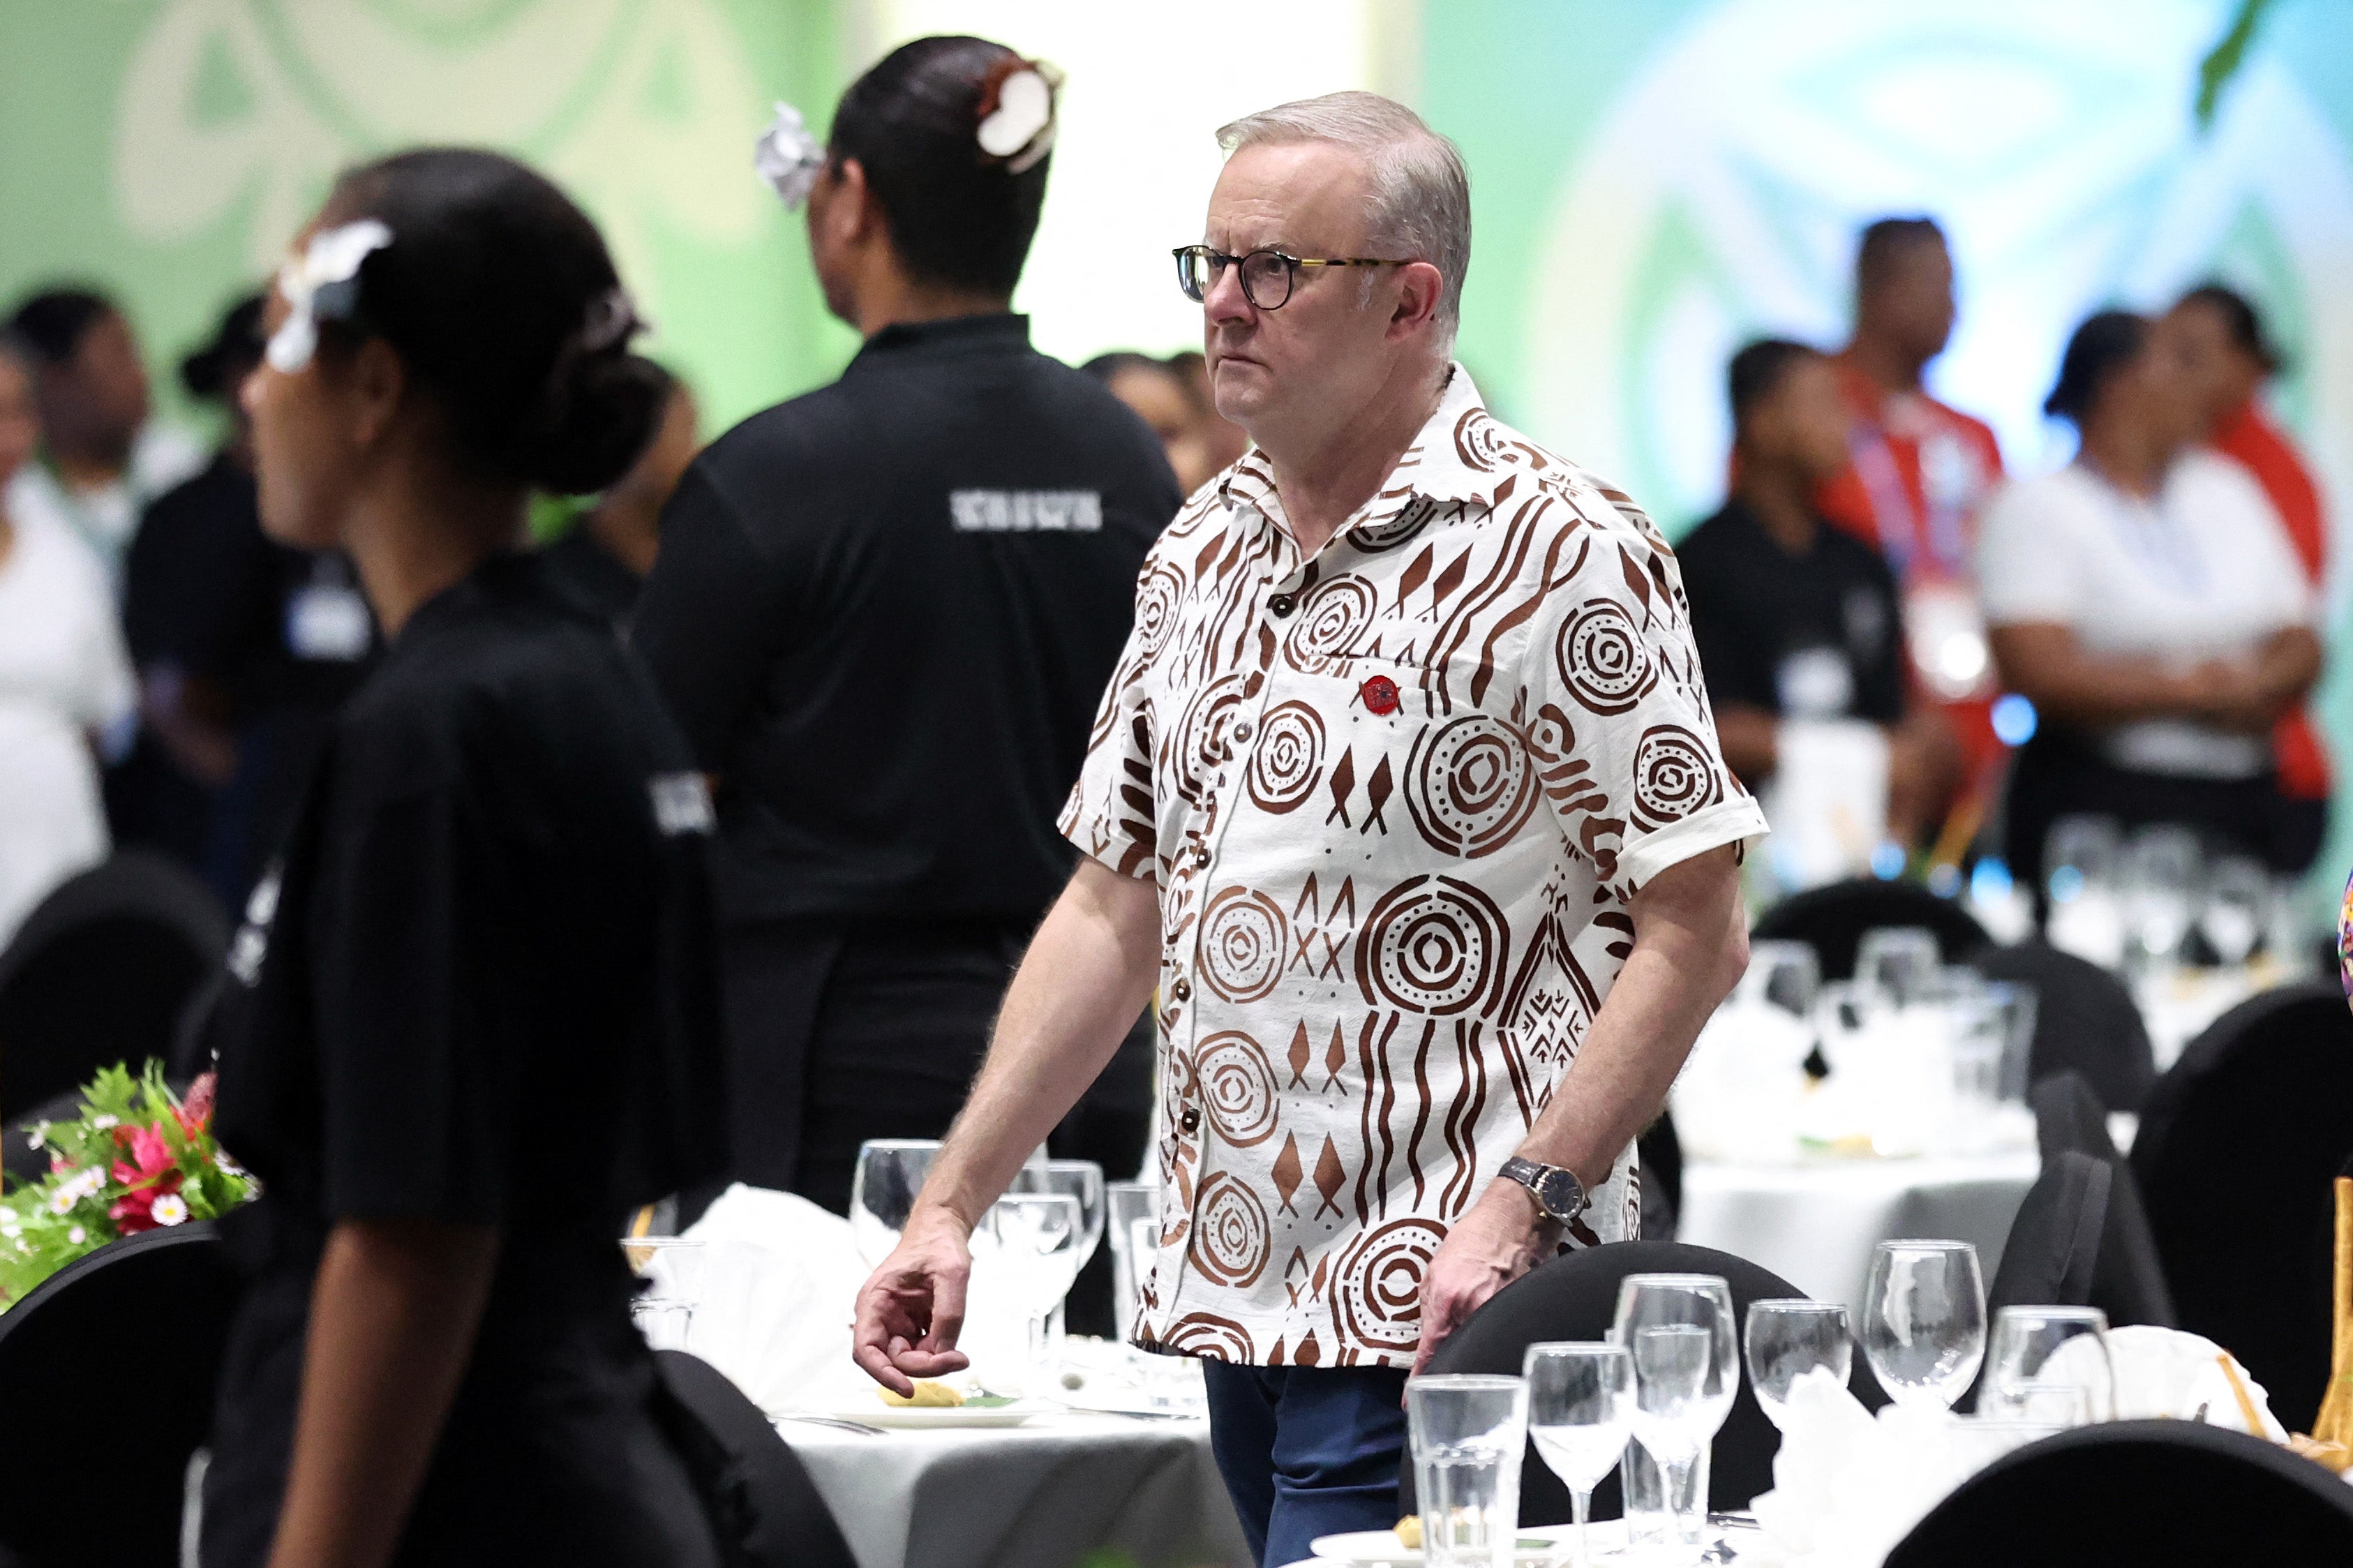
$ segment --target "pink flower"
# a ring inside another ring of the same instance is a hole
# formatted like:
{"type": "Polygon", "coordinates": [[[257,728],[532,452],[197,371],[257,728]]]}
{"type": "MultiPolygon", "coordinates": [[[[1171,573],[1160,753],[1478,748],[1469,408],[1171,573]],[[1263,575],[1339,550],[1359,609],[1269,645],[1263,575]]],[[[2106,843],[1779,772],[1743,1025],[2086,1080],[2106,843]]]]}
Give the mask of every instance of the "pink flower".
{"type": "Polygon", "coordinates": [[[125,1236],[155,1227],[157,1222],[153,1212],[155,1200],[177,1191],[183,1178],[173,1166],[173,1158],[160,1125],[118,1129],[114,1136],[132,1156],[131,1162],[115,1161],[111,1175],[128,1190],[109,1208],[109,1215],[125,1236]]]}

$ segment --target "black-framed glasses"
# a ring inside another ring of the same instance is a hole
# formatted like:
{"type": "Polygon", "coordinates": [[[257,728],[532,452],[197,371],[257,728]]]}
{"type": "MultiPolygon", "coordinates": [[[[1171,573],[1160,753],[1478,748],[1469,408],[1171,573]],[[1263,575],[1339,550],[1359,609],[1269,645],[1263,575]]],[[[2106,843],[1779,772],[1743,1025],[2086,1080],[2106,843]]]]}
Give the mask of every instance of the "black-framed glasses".
{"type": "Polygon", "coordinates": [[[1239,257],[1200,244],[1174,248],[1180,289],[1187,299],[1199,304],[1229,267],[1239,264],[1240,284],[1250,305],[1264,311],[1278,309],[1288,301],[1301,268],[1400,266],[1409,264],[1402,259],[1375,258],[1310,258],[1294,257],[1274,248],[1256,249],[1239,257]]]}

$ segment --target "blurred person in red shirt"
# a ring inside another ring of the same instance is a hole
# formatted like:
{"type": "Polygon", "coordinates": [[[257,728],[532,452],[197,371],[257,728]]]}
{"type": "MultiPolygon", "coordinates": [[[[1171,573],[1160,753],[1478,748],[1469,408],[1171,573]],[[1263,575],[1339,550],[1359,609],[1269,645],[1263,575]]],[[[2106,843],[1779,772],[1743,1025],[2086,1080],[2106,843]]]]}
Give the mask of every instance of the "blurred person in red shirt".
{"type": "Polygon", "coordinates": [[[1967,752],[1979,786],[2003,752],[1989,717],[1995,682],[1971,565],[1979,510],[2003,474],[1999,446],[1990,426],[1935,399],[1925,391],[1922,373],[1949,342],[1957,313],[1953,261],[1942,230],[1931,217],[1881,218],[1863,229],[1856,254],[1854,328],[1849,343],[1831,359],[1852,416],[1849,466],[1818,490],[1814,503],[1824,519],[1881,550],[1903,591],[1911,668],[1919,690],[1940,705],[1967,752]]]}
{"type": "MultiPolygon", "coordinates": [[[[2236,290],[2211,282],[2185,294],[2166,318],[2180,363],[2194,384],[2207,424],[2205,442],[2214,450],[2242,464],[2254,476],[2277,512],[2308,581],[2318,588],[2326,577],[2327,521],[2318,487],[2290,440],[2260,407],[2258,394],[2283,364],[2253,305],[2236,290]]],[[[2280,863],[2302,869],[2316,857],[2325,831],[2333,773],[2330,760],[2306,701],[2283,714],[2272,734],[2281,818],[2274,853],[2280,863]]]]}

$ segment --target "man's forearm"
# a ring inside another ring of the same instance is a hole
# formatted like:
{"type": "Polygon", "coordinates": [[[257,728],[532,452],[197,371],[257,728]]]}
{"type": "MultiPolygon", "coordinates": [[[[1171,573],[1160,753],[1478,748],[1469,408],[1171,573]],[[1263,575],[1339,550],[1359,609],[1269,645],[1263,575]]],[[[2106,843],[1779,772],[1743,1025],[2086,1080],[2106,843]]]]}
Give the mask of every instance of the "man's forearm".
{"type": "Polygon", "coordinates": [[[983,1068],[923,1190],[922,1206],[944,1208],[968,1230],[1004,1190],[1022,1164],[1106,1065],[1149,997],[1158,963],[1158,908],[1155,884],[1122,876],[1087,858],[1054,905],[1028,950],[1007,994],[983,1068]]]}
{"type": "Polygon", "coordinates": [[[1618,1156],[1656,1113],[1702,1026],[1746,967],[1746,936],[1735,851],[1729,845],[1669,868],[1636,895],[1630,909],[1636,930],[1634,947],[1572,1065],[1519,1150],[1527,1158],[1572,1169],[1590,1193],[1606,1179],[1618,1156]]]}

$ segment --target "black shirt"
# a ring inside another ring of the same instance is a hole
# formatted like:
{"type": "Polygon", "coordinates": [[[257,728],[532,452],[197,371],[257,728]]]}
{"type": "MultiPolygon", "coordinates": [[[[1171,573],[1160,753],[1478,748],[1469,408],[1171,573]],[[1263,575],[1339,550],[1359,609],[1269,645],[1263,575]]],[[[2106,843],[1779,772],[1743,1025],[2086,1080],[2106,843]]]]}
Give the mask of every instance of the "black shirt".
{"type": "Polygon", "coordinates": [[[1029,348],[1026,318],[1008,314],[889,327],[871,339],[836,384],[752,416],[698,457],[663,515],[663,548],[638,605],[633,633],[703,767],[720,776],[721,910],[731,920],[898,918],[1035,921],[1058,891],[1073,860],[1053,821],[1080,768],[1095,708],[1129,631],[1135,580],[1146,550],[1181,501],[1162,447],[1143,422],[1094,380],[1029,348]]]}
{"type": "Polygon", "coordinates": [[[617,1241],[628,1208],[711,1176],[723,1163],[715,969],[705,860],[710,808],[649,683],[592,607],[570,600],[535,558],[499,557],[415,612],[375,674],[342,711],[297,817],[280,879],[262,886],[230,961],[242,978],[259,973],[245,1029],[223,1047],[216,1118],[222,1145],[263,1180],[265,1194],[223,1225],[254,1277],[225,1364],[208,1490],[206,1563],[260,1560],[290,1447],[312,1273],[327,1230],[341,1218],[418,1218],[499,1226],[501,1250],[478,1338],[401,1561],[440,1561],[424,1542],[480,1526],[484,1499],[516,1500],[518,1529],[586,1540],[577,1562],[668,1562],[647,1547],[678,1511],[611,1468],[650,1441],[651,1362],[628,1321],[628,1278],[617,1241]],[[575,1500],[554,1520],[545,1500],[562,1493],[575,1500]]]}
{"type": "Polygon", "coordinates": [[[1676,547],[1709,697],[1715,706],[1745,705],[1782,717],[1851,718],[1892,725],[1903,718],[1905,679],[1899,600],[1893,576],[1879,552],[1819,519],[1810,550],[1795,555],[1769,536],[1746,506],[1736,500],[1692,531],[1676,547]]]}
{"type": "Polygon", "coordinates": [[[544,548],[543,554],[549,567],[573,596],[596,607],[612,625],[625,627],[630,619],[644,581],[621,558],[608,551],[588,530],[585,514],[558,540],[544,548]]]}

